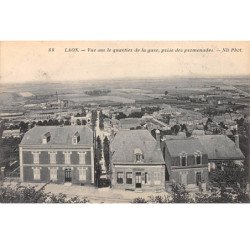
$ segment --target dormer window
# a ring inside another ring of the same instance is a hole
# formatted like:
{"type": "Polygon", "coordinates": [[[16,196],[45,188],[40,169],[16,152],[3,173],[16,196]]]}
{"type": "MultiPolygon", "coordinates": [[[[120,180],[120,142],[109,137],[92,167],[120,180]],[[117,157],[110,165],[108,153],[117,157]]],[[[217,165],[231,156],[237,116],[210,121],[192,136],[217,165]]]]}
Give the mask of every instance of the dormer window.
{"type": "Polygon", "coordinates": [[[73,137],[72,140],[72,144],[76,145],[76,143],[77,145],[80,140],[80,134],[77,132],[76,132],[73,137]]]}
{"type": "Polygon", "coordinates": [[[50,132],[47,132],[47,133],[43,135],[42,143],[45,144],[46,144],[51,140],[51,136],[50,132]]]}
{"type": "Polygon", "coordinates": [[[180,155],[180,165],[184,167],[187,166],[187,154],[184,152],[183,151],[180,155]]]}
{"type": "Polygon", "coordinates": [[[200,151],[196,151],[195,154],[195,161],[196,165],[201,165],[202,163],[202,153],[200,151]]]}
{"type": "Polygon", "coordinates": [[[135,160],[137,162],[141,162],[143,158],[143,155],[141,149],[137,148],[134,150],[135,160]]]}
{"type": "Polygon", "coordinates": [[[136,160],[137,162],[142,160],[142,155],[140,154],[136,154],[136,160]]]}

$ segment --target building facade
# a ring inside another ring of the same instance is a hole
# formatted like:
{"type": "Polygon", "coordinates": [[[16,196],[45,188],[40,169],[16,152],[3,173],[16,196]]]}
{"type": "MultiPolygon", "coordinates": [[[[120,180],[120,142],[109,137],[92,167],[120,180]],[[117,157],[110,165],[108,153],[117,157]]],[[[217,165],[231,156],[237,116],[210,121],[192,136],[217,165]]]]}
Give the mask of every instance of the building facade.
{"type": "Polygon", "coordinates": [[[201,188],[205,189],[208,181],[208,157],[206,152],[197,138],[171,138],[163,141],[162,144],[162,148],[163,154],[169,175],[169,184],[177,183],[185,186],[187,190],[197,190],[201,188]]]}
{"type": "Polygon", "coordinates": [[[151,190],[156,191],[165,189],[165,164],[160,147],[160,137],[157,133],[158,140],[155,140],[148,130],[120,130],[115,136],[111,144],[111,159],[112,181],[112,187],[114,188],[126,190],[151,190]]]}
{"type": "Polygon", "coordinates": [[[94,184],[94,163],[93,134],[91,129],[86,126],[36,126],[27,132],[24,136],[19,146],[20,168],[20,179],[24,182],[41,182],[45,183],[51,181],[57,183],[68,183],[85,185],[83,184],[94,184]]]}

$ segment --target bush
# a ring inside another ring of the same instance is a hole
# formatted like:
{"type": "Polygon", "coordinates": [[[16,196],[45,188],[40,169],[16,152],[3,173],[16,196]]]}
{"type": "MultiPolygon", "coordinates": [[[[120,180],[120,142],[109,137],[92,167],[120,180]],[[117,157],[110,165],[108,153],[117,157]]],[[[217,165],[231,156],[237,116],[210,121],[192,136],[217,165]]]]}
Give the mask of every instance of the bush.
{"type": "Polygon", "coordinates": [[[46,193],[44,189],[46,185],[39,189],[38,188],[37,186],[23,186],[19,184],[18,184],[14,186],[9,185],[7,186],[0,185],[0,203],[85,203],[89,201],[85,198],[82,198],[82,199],[77,196],[70,198],[69,198],[64,194],[61,193],[59,194],[46,193]]]}
{"type": "Polygon", "coordinates": [[[130,202],[133,203],[148,203],[148,201],[146,199],[139,197],[135,198],[130,202]]]}

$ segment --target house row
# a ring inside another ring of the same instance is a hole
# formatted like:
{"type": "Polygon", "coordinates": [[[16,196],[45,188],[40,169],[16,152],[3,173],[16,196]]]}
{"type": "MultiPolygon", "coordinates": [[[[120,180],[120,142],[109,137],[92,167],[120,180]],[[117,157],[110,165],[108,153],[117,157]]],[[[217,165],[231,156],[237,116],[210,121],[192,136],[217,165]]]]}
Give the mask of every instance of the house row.
{"type": "MultiPolygon", "coordinates": [[[[234,161],[243,161],[244,157],[238,146],[238,137],[234,142],[225,135],[198,135],[188,138],[181,136],[166,136],[161,141],[159,129],[156,132],[156,138],[153,137],[149,131],[145,129],[133,130],[121,129],[116,134],[111,136],[110,152],[111,164],[111,182],[113,188],[125,190],[164,190],[169,188],[172,183],[179,183],[184,185],[191,190],[195,190],[201,187],[205,188],[208,181],[208,174],[211,169],[221,165],[223,162],[234,161]]],[[[87,126],[77,126],[57,126],[37,126],[27,132],[23,138],[19,146],[20,158],[20,175],[22,181],[27,182],[43,182],[52,181],[58,183],[71,183],[81,185],[89,185],[94,184],[94,143],[92,130],[87,126]]]]}

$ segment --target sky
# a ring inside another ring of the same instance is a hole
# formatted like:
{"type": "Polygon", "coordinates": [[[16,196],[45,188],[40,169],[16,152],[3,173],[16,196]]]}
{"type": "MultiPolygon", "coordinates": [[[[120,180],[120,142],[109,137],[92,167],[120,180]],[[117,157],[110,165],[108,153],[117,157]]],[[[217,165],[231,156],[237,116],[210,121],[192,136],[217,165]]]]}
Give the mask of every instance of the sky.
{"type": "Polygon", "coordinates": [[[147,42],[143,41],[139,42],[132,41],[114,42],[103,41],[97,42],[80,42],[75,41],[57,42],[44,42],[6,41],[0,43],[0,83],[4,84],[13,83],[70,81],[75,82],[89,80],[127,78],[182,77],[245,76],[250,75],[250,42],[152,42],[147,42]],[[192,49],[208,49],[214,52],[196,52],[184,51],[192,49]],[[81,52],[64,52],[71,48],[78,48],[81,52]],[[125,52],[113,52],[114,49],[125,49],[125,52]],[[229,52],[223,52],[223,48],[229,49],[229,52]],[[54,48],[54,52],[49,52],[49,48],[54,48]],[[142,48],[147,51],[142,53],[142,48]],[[151,51],[158,49],[159,52],[151,51]],[[168,50],[172,50],[172,52],[165,52],[168,50]],[[141,51],[135,51],[136,48],[141,51]]]}

